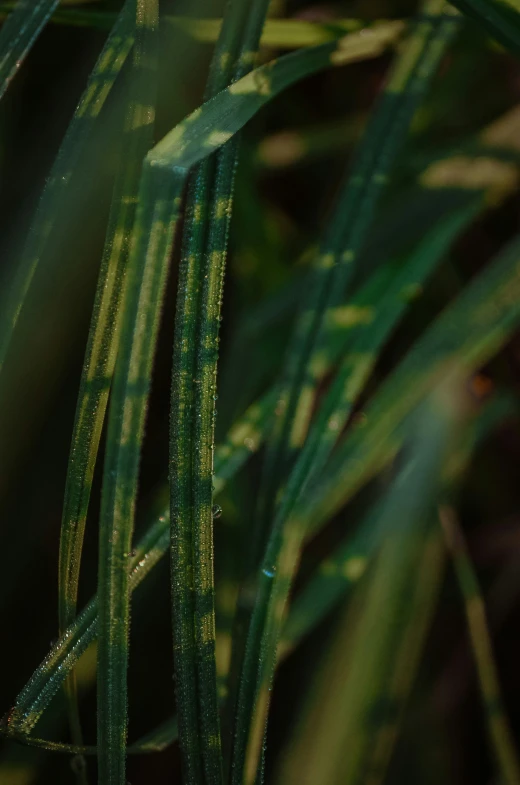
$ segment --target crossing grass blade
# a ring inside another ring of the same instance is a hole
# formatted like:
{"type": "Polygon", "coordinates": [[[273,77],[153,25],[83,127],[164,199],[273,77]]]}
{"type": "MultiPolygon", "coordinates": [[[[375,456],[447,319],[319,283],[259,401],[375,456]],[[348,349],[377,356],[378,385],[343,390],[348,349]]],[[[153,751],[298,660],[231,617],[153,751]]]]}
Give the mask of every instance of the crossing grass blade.
{"type": "Polygon", "coordinates": [[[295,454],[305,440],[317,382],[314,372],[327,339],[325,326],[327,311],[342,302],[357,265],[360,251],[369,231],[379,200],[404,143],[411,122],[458,24],[457,20],[447,12],[444,3],[434,0],[424,5],[423,14],[412,28],[403,52],[397,57],[354,159],[351,173],[341,191],[332,217],[314,264],[314,279],[308,288],[288,346],[283,374],[280,380],[280,412],[267,448],[256,525],[259,547],[252,560],[257,563],[265,546],[273,517],[275,500],[295,454]]]}
{"type": "Polygon", "coordinates": [[[476,573],[470,558],[464,536],[454,511],[450,506],[442,505],[439,509],[439,518],[449,551],[451,555],[465,608],[465,613],[474,656],[483,706],[491,745],[495,758],[500,778],[507,785],[518,785],[520,781],[520,764],[511,729],[505,709],[486,618],[485,607],[476,573]]]}
{"type": "Polygon", "coordinates": [[[19,0],[14,9],[3,24],[0,33],[0,100],[6,91],[11,81],[21,66],[30,49],[58,5],[59,0],[19,0]]]}
{"type": "MultiPolygon", "coordinates": [[[[443,463],[463,414],[463,403],[460,397],[459,383],[456,379],[443,385],[411,418],[399,472],[389,488],[381,513],[381,527],[384,533],[378,556],[366,582],[360,588],[361,596],[349,609],[323,677],[310,699],[308,714],[302,722],[298,740],[278,781],[311,783],[318,779],[328,785],[344,782],[350,784],[370,780],[372,758],[376,739],[370,727],[370,718],[375,716],[380,699],[399,688],[400,652],[411,657],[408,670],[412,671],[424,637],[427,618],[412,619],[411,614],[419,598],[418,567],[424,567],[425,548],[431,536],[431,507],[440,488],[443,463]],[[422,627],[420,639],[410,650],[400,649],[413,622],[422,627]],[[410,602],[410,593],[415,591],[415,602],[410,602]],[[343,754],[348,739],[349,755],[343,754]]],[[[432,585],[428,580],[427,594],[436,589],[436,568],[432,585]]],[[[438,539],[435,555],[439,556],[438,539]]]]}
{"type": "Polygon", "coordinates": [[[86,143],[101,111],[120,72],[133,44],[134,0],[127,0],[92,72],[60,148],[40,200],[21,259],[10,286],[5,288],[0,309],[0,373],[3,366],[13,333],[26,296],[36,271],[40,263],[52,264],[53,240],[53,231],[58,222],[58,215],[62,221],[66,213],[66,206],[72,175],[80,160],[86,143]]]}
{"type": "MultiPolygon", "coordinates": [[[[133,51],[132,72],[127,89],[128,101],[121,144],[119,166],[113,193],[111,210],[95,298],[93,313],[82,373],[70,454],[61,527],[59,571],[59,624],[61,635],[70,626],[76,614],[81,555],[92,481],[117,350],[119,331],[119,315],[132,229],[135,215],[141,163],[152,144],[156,66],[148,37],[141,32],[138,21],[133,51]]],[[[82,745],[81,732],[74,679],[71,673],[67,685],[73,744],[82,745]]]]}
{"type": "MultiPolygon", "coordinates": [[[[335,19],[333,23],[324,24],[300,19],[282,19],[272,18],[266,20],[261,37],[261,44],[267,47],[289,49],[318,45],[341,37],[348,33],[385,23],[389,20],[335,19]]],[[[109,31],[117,19],[117,14],[107,10],[67,8],[62,6],[52,13],[50,20],[53,24],[75,27],[92,27],[109,31]]],[[[221,30],[222,23],[221,19],[210,19],[164,15],[164,22],[169,26],[182,31],[201,43],[213,43],[217,41],[221,30]]],[[[13,3],[0,2],[0,19],[12,11],[13,3]]]]}

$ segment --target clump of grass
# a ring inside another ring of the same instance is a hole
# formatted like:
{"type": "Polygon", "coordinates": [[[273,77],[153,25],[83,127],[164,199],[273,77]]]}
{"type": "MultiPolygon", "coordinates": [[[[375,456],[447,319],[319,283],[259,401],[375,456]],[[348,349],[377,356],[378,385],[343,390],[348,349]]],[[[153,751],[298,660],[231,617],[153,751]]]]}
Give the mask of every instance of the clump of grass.
{"type": "MultiPolygon", "coordinates": [[[[459,2],[456,10],[441,0],[428,0],[403,20],[385,3],[387,20],[331,18],[320,23],[290,16],[266,0],[184,6],[145,0],[71,8],[20,1],[8,14],[0,35],[0,98],[21,65],[31,70],[33,42],[44,48],[49,30],[107,31],[106,40],[60,146],[23,247],[3,290],[0,335],[0,399],[9,400],[13,357],[24,356],[21,336],[48,307],[65,278],[62,229],[78,220],[73,204],[86,151],[99,137],[117,141],[103,249],[90,254],[98,275],[79,386],[64,493],[58,549],[58,636],[34,672],[21,674],[17,695],[8,696],[2,734],[26,750],[21,782],[38,782],[47,750],[56,783],[71,777],[84,785],[96,774],[101,785],[148,781],[156,768],[133,769],[133,755],[158,754],[160,777],[193,785],[260,785],[263,781],[342,783],[393,782],[408,710],[428,715],[429,699],[415,696],[414,681],[426,682],[421,669],[445,606],[445,548],[435,510],[440,506],[448,547],[466,601],[469,629],[488,720],[492,767],[508,785],[519,782],[515,746],[482,613],[473,618],[479,583],[453,509],[465,510],[473,454],[503,419],[516,417],[506,390],[513,382],[499,362],[520,321],[520,241],[513,230],[501,233],[479,265],[461,263],[459,245],[495,214],[506,215],[518,191],[518,117],[506,86],[499,93],[503,117],[496,122],[497,105],[482,98],[482,112],[461,111],[463,96],[447,83],[474,88],[472,68],[483,56],[515,72],[519,29],[516,11],[499,3],[459,2]],[[276,172],[288,164],[303,179],[294,217],[266,182],[267,198],[259,196],[258,181],[275,148],[276,172]],[[371,97],[348,118],[326,118],[328,101],[361,78],[371,97]],[[220,355],[228,378],[223,409],[234,412],[236,399],[248,401],[220,444],[215,444],[220,355]],[[300,663],[299,710],[289,713],[290,731],[277,733],[278,694],[292,697],[286,662],[300,663]],[[144,656],[143,607],[152,615],[169,593],[171,622],[158,620],[160,648],[144,656]],[[153,701],[144,695],[166,648],[176,689],[153,701]],[[325,219],[313,183],[329,191],[338,160],[347,151],[349,161],[325,219]],[[249,201],[255,232],[233,232],[235,190],[249,201]],[[285,103],[297,107],[302,126],[265,140],[264,121],[284,127],[285,103]],[[149,704],[167,709],[133,734],[149,704]],[[145,675],[135,696],[131,670],[134,655],[145,675]],[[487,401],[473,380],[488,362],[487,401]],[[321,630],[338,627],[333,643],[318,646],[321,630]],[[487,34],[511,51],[498,53],[488,47],[487,34]],[[169,589],[159,566],[170,552],[169,589]],[[84,585],[96,590],[79,613],[84,585]],[[179,743],[180,771],[167,753],[179,743]],[[74,757],[67,777],[60,767],[64,755],[74,757]],[[97,706],[83,697],[96,682],[97,706]],[[264,238],[260,249],[246,246],[253,235],[264,238]],[[171,388],[163,382],[171,355],[171,388]],[[370,67],[382,77],[373,90],[370,67]],[[185,54],[169,72],[177,48],[185,54]],[[247,173],[234,185],[237,166],[247,173]],[[296,266],[279,260],[300,255],[296,266]]],[[[427,764],[405,760],[406,778],[420,781],[427,764]]],[[[12,752],[0,760],[0,779],[13,780],[12,752]]],[[[96,206],[85,201],[80,221],[95,224],[96,206]]],[[[64,329],[79,329],[70,315],[64,329]]],[[[21,634],[14,644],[32,646],[21,634]]]]}

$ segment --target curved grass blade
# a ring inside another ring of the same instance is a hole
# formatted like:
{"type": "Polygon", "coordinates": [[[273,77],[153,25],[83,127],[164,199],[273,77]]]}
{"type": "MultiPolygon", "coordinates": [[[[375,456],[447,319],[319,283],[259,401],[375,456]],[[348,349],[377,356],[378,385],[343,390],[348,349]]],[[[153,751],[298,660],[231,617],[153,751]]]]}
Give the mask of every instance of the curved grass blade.
{"type": "Polygon", "coordinates": [[[464,536],[453,509],[447,506],[440,506],[439,517],[449,551],[453,560],[456,575],[464,603],[468,630],[471,641],[490,741],[496,760],[501,780],[507,785],[520,785],[520,762],[503,702],[498,675],[494,659],[486,617],[485,607],[477,577],[468,552],[464,536]]]}
{"type": "MultiPolygon", "coordinates": [[[[389,20],[338,19],[333,22],[325,24],[299,19],[281,19],[273,18],[266,20],[261,38],[261,45],[268,47],[287,49],[314,46],[337,39],[348,33],[385,23],[389,20]]],[[[116,12],[60,7],[53,12],[50,21],[56,24],[77,27],[93,27],[109,31],[117,17],[116,12]]],[[[201,43],[215,43],[218,39],[222,24],[221,20],[165,15],[164,22],[184,32],[201,43]]],[[[0,19],[12,11],[14,4],[0,1],[0,19]]]]}
{"type": "Polygon", "coordinates": [[[80,159],[85,145],[117,77],[121,70],[133,43],[134,7],[135,0],[127,0],[90,76],[87,85],[62,143],[39,203],[22,256],[21,262],[15,274],[11,285],[4,294],[0,311],[0,373],[2,368],[21,309],[39,263],[48,254],[52,254],[52,231],[56,224],[58,214],[64,216],[58,205],[65,204],[72,174],[80,159]]]}
{"type": "MultiPolygon", "coordinates": [[[[114,187],[110,216],[96,292],[93,313],[81,379],[67,475],[60,541],[59,576],[59,625],[61,634],[70,626],[76,614],[81,554],[92,481],[118,345],[120,304],[123,290],[131,233],[135,215],[141,163],[152,144],[154,112],[155,65],[147,36],[137,26],[133,53],[132,73],[128,87],[128,106],[125,118],[118,171],[114,187]]],[[[78,706],[73,672],[67,681],[67,691],[73,744],[82,745],[78,706]]]]}
{"type": "Polygon", "coordinates": [[[35,41],[56,8],[60,0],[19,0],[14,9],[2,26],[0,33],[0,100],[6,91],[12,79],[19,69],[35,41]]]}
{"type": "Polygon", "coordinates": [[[397,58],[355,157],[353,168],[341,192],[314,266],[314,280],[308,288],[288,346],[283,375],[280,381],[280,411],[267,449],[257,515],[258,548],[252,559],[257,565],[266,543],[280,483],[285,477],[293,456],[305,440],[317,382],[313,369],[319,366],[320,354],[326,341],[326,313],[342,301],[356,268],[360,251],[369,231],[380,197],[406,138],[410,124],[457,26],[457,20],[445,10],[443,0],[434,0],[425,4],[423,15],[413,27],[403,51],[397,58]]]}

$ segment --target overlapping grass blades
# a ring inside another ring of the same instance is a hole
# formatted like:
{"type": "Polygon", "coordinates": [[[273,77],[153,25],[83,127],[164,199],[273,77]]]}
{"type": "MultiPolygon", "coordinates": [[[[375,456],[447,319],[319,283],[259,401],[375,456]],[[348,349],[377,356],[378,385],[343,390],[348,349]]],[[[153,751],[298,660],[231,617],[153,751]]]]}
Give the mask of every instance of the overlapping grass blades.
{"type": "MultiPolygon", "coordinates": [[[[194,172],[188,202],[188,218],[185,229],[183,254],[179,277],[173,357],[170,451],[170,483],[172,542],[172,613],[181,748],[187,782],[195,782],[201,776],[197,772],[198,743],[206,780],[215,783],[223,781],[215,653],[215,631],[212,500],[214,423],[216,388],[216,359],[222,282],[231,209],[236,152],[236,137],[212,157],[199,164],[194,172]]],[[[230,2],[214,55],[206,92],[207,99],[251,70],[268,6],[266,0],[258,0],[246,11],[243,3],[230,2]]]]}
{"type": "MultiPolygon", "coordinates": [[[[114,702],[109,717],[111,750],[106,759],[111,761],[110,776],[123,777],[125,710],[125,671],[127,655],[128,605],[125,560],[131,549],[139,460],[152,367],[170,253],[185,182],[191,167],[220,147],[237,131],[274,95],[305,76],[332,65],[341,65],[364,50],[363,38],[353,34],[337,43],[327,44],[283,57],[255,70],[210,100],[167,135],[145,158],[139,192],[139,200],[121,318],[121,343],[115,372],[110,409],[101,506],[99,592],[101,629],[99,655],[100,670],[109,677],[103,681],[109,689],[100,691],[109,704],[109,691],[114,702]],[[118,675],[117,687],[112,671],[118,675]]],[[[380,44],[383,48],[396,33],[394,28],[381,34],[380,44]]],[[[99,745],[102,757],[107,745],[99,745]]],[[[106,710],[99,707],[100,717],[106,710]]]]}
{"type": "MultiPolygon", "coordinates": [[[[267,716],[270,689],[280,629],[268,631],[276,608],[279,623],[284,603],[274,599],[277,569],[285,560],[282,546],[284,525],[294,503],[320,459],[318,445],[327,456],[348,414],[345,402],[353,402],[369,372],[373,357],[354,352],[354,366],[348,359],[331,394],[329,408],[324,408],[322,420],[317,423],[307,450],[298,462],[271,525],[277,490],[292,452],[301,447],[305,439],[320,367],[327,316],[344,295],[356,258],[369,227],[379,196],[417,106],[455,29],[456,20],[443,14],[443,3],[426,5],[426,12],[433,17],[418,21],[394,66],[378,109],[365,136],[352,174],[341,197],[315,268],[315,274],[290,343],[280,391],[281,414],[268,447],[263,493],[256,534],[260,552],[272,524],[258,580],[257,596],[249,627],[237,704],[233,764],[234,782],[238,783],[245,774],[246,781],[253,781],[262,743],[261,734],[267,716]]],[[[367,340],[375,348],[387,336],[385,320],[375,320],[377,338],[367,329],[367,340]]],[[[290,559],[294,561],[300,546],[293,536],[290,559]]],[[[389,298],[391,315],[395,312],[395,294],[389,298]]],[[[288,581],[295,563],[284,576],[288,581]]],[[[366,351],[361,336],[360,347],[366,351]]]]}
{"type": "MultiPolygon", "coordinates": [[[[298,561],[302,540],[331,516],[372,476],[396,454],[402,439],[402,425],[407,416],[441,377],[457,366],[461,372],[469,373],[497,351],[517,324],[520,317],[520,307],[518,303],[520,244],[517,240],[461,294],[457,301],[442,314],[397,368],[366,410],[364,424],[353,431],[328,463],[322,477],[297,506],[293,514],[271,541],[259,575],[259,586],[253,618],[259,627],[252,628],[262,643],[260,665],[253,671],[257,687],[257,703],[265,713],[274,666],[277,643],[280,637],[286,600],[298,561]]],[[[250,653],[259,640],[250,634],[250,653]]],[[[258,660],[250,659],[252,671],[258,660]]]]}
{"type": "MultiPolygon", "coordinates": [[[[135,28],[132,71],[127,89],[128,97],[119,162],[89,335],[83,368],[72,440],[64,502],[60,543],[59,582],[59,617],[60,633],[64,632],[75,618],[82,547],[92,480],[118,346],[120,304],[124,288],[125,274],[137,200],[141,163],[152,144],[154,112],[154,95],[157,73],[153,52],[155,43],[143,28],[140,14],[135,28]]],[[[72,677],[68,684],[73,744],[82,744],[74,682],[72,677]]]]}
{"type": "Polygon", "coordinates": [[[2,26],[0,33],[0,100],[12,79],[19,69],[34,42],[58,5],[59,0],[20,0],[2,26]]]}
{"type": "Polygon", "coordinates": [[[424,636],[428,616],[419,601],[423,578],[427,577],[426,594],[435,596],[438,586],[439,536],[434,534],[434,580],[428,573],[428,551],[431,547],[432,525],[431,507],[440,488],[443,463],[462,413],[455,381],[434,393],[429,401],[411,418],[409,435],[404,444],[401,468],[389,489],[380,512],[382,537],[379,553],[365,583],[361,585],[359,600],[350,605],[339,636],[318,686],[308,715],[301,724],[299,739],[278,781],[310,783],[318,779],[328,785],[344,782],[350,785],[364,781],[377,782],[381,772],[373,767],[379,763],[385,765],[377,748],[378,722],[378,715],[391,722],[396,699],[402,697],[400,656],[406,656],[405,678],[410,679],[424,636]],[[414,627],[420,638],[411,646],[405,646],[408,631],[414,627]],[[390,697],[381,707],[381,695],[390,697]],[[413,616],[418,605],[420,617],[413,616]],[[348,739],[348,754],[344,753],[348,739]]]}
{"type": "Polygon", "coordinates": [[[53,231],[58,223],[58,215],[65,215],[71,177],[80,159],[87,141],[117,77],[121,70],[133,43],[134,10],[134,0],[127,0],[93,70],[63,141],[41,197],[24,249],[21,261],[10,285],[3,294],[0,312],[0,373],[11,342],[12,335],[28,291],[38,266],[43,259],[49,265],[52,261],[53,231]]]}
{"type": "Polygon", "coordinates": [[[379,200],[405,139],[412,118],[435,72],[444,51],[455,31],[457,23],[444,4],[434,0],[424,6],[424,15],[412,29],[405,53],[400,55],[394,66],[356,154],[352,170],[341,192],[314,266],[314,279],[308,288],[288,348],[283,376],[280,381],[280,415],[275,422],[273,435],[268,444],[257,522],[258,560],[267,540],[268,531],[274,512],[274,502],[281,482],[285,477],[295,451],[299,449],[305,440],[317,382],[315,375],[326,340],[326,312],[344,299],[379,200]]]}

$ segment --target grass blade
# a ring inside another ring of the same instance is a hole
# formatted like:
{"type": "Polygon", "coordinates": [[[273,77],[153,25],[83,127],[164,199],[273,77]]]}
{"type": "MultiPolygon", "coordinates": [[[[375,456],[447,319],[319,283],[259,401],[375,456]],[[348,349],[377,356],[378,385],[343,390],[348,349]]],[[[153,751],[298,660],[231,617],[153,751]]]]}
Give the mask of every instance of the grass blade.
{"type": "Polygon", "coordinates": [[[478,22],[491,36],[516,55],[520,55],[520,7],[514,2],[509,3],[502,0],[455,0],[454,4],[462,12],[478,22]]]}
{"type": "MultiPolygon", "coordinates": [[[[59,625],[61,634],[71,625],[76,613],[81,555],[91,487],[112,376],[117,352],[120,304],[123,290],[131,233],[135,215],[141,163],[152,144],[154,106],[154,88],[156,71],[146,39],[137,28],[133,54],[132,73],[128,87],[128,107],[125,119],[118,172],[114,188],[111,210],[95,298],[93,314],[81,379],[67,475],[60,541],[59,582],[59,625]],[[143,96],[147,97],[148,103],[144,103],[143,96]]],[[[82,743],[74,678],[72,673],[67,685],[71,720],[72,740],[76,746],[82,743]]]]}
{"type": "MultiPolygon", "coordinates": [[[[124,420],[125,411],[121,422],[110,416],[106,461],[101,505],[99,555],[98,595],[99,599],[98,672],[98,769],[100,781],[105,785],[124,785],[127,726],[127,704],[126,683],[128,656],[129,605],[127,559],[131,549],[132,527],[127,525],[127,518],[132,523],[127,497],[113,497],[114,485],[106,482],[107,473],[119,471],[126,477],[132,470],[132,456],[127,449],[122,456],[114,449],[114,436],[124,446],[128,431],[128,423],[124,420]],[[115,522],[112,526],[112,509],[115,522]]],[[[144,86],[148,86],[147,70],[151,69],[153,75],[159,12],[157,0],[136,0],[135,53],[134,66],[143,70],[144,86]]],[[[135,130],[152,126],[155,109],[155,99],[149,90],[143,94],[141,81],[138,95],[133,97],[131,113],[131,133],[135,138],[135,130]]],[[[121,377],[116,374],[113,397],[116,403],[120,396],[121,377]]],[[[130,188],[134,187],[137,171],[130,174],[130,188]]],[[[157,293],[152,290],[144,293],[144,299],[157,293]]],[[[139,385],[139,368],[138,374],[130,380],[139,385]]],[[[127,341],[120,346],[124,358],[127,341]]],[[[142,130],[144,143],[150,138],[142,130]]],[[[129,285],[135,284],[129,272],[129,285]]]]}
{"type": "Polygon", "coordinates": [[[40,200],[19,267],[15,273],[12,283],[2,298],[0,325],[0,373],[2,368],[21,309],[37,268],[46,255],[52,253],[52,231],[56,223],[59,205],[65,204],[72,174],[79,161],[93,127],[133,44],[134,0],[127,0],[92,72],[61,146],[40,200]]]}
{"type": "Polygon", "coordinates": [[[4,23],[0,32],[0,100],[4,94],[13,78],[19,69],[33,44],[56,8],[60,0],[19,0],[12,12],[4,23]]]}
{"type": "Polygon", "coordinates": [[[464,536],[453,509],[443,505],[439,510],[439,517],[448,547],[453,560],[455,571],[465,608],[465,613],[475,661],[483,706],[491,744],[496,760],[501,780],[507,785],[518,785],[520,781],[520,764],[504,706],[487,623],[485,608],[478,580],[470,558],[464,536]]]}

